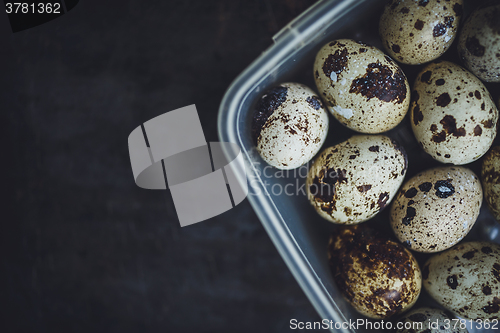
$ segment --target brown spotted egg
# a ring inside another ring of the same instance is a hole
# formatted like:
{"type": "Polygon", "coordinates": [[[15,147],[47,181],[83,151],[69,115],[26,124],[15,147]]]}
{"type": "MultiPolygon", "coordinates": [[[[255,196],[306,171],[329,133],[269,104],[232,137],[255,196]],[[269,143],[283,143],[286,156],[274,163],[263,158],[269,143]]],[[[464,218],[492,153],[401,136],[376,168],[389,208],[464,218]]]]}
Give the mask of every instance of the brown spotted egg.
{"type": "Polygon", "coordinates": [[[425,151],[435,159],[443,163],[449,163],[457,165],[467,164],[478,159],[487,152],[496,135],[496,127],[498,116],[498,110],[484,84],[474,75],[463,68],[450,62],[438,61],[428,65],[420,72],[415,81],[412,93],[411,114],[412,128],[416,138],[425,151]]]}
{"type": "Polygon", "coordinates": [[[410,252],[398,243],[378,234],[364,225],[337,228],[330,238],[328,254],[333,277],[337,287],[346,299],[358,312],[371,318],[384,319],[403,312],[412,307],[418,298],[421,290],[421,273],[417,262],[410,252]]]}
{"type": "Polygon", "coordinates": [[[465,67],[482,80],[486,82],[500,82],[500,3],[489,2],[489,5],[483,6],[474,11],[468,18],[465,23],[460,34],[459,39],[458,50],[465,67]]]}
{"type": "Polygon", "coordinates": [[[468,234],[475,222],[479,214],[483,196],[480,182],[477,176],[469,169],[462,167],[441,167],[428,170],[416,175],[405,183],[398,193],[391,207],[390,219],[391,225],[398,239],[409,248],[416,251],[429,253],[442,251],[451,247],[456,244],[468,234]]]}
{"type": "Polygon", "coordinates": [[[406,77],[395,61],[376,48],[362,43],[347,39],[341,39],[329,43],[323,46],[318,53],[314,65],[314,74],[317,88],[327,107],[337,120],[350,129],[363,133],[381,133],[393,128],[401,122],[407,112],[409,105],[409,85],[406,77]]]}
{"type": "Polygon", "coordinates": [[[445,1],[435,0],[393,0],[387,4],[380,19],[379,31],[384,47],[391,57],[405,64],[417,65],[431,61],[442,55],[451,45],[456,36],[462,13],[462,0],[449,0],[445,1]]]}
{"type": "Polygon", "coordinates": [[[366,221],[374,216],[382,209],[391,202],[403,180],[407,170],[407,159],[404,149],[388,137],[380,135],[374,136],[366,135],[352,136],[346,141],[324,150],[315,160],[308,173],[306,187],[309,200],[319,214],[324,218],[334,223],[341,224],[354,224],[366,221]]]}
{"type": "Polygon", "coordinates": [[[483,161],[481,175],[484,194],[485,200],[490,210],[498,222],[500,219],[500,146],[495,146],[484,156],[483,161]]]}
{"type": "Polygon", "coordinates": [[[500,245],[487,242],[464,242],[442,253],[433,256],[426,262],[422,269],[423,285],[426,290],[439,304],[463,318],[468,319],[485,321],[500,320],[500,245]]]}
{"type": "Polygon", "coordinates": [[[402,318],[398,320],[403,328],[397,330],[397,333],[468,333],[465,323],[460,323],[456,317],[451,312],[444,310],[424,307],[413,310],[413,309],[402,318]]]}
{"type": "Polygon", "coordinates": [[[258,152],[267,163],[279,169],[294,169],[308,162],[319,150],[323,144],[328,132],[328,113],[323,107],[320,99],[311,89],[304,85],[296,83],[283,83],[267,91],[257,103],[252,124],[252,136],[258,152]]]}

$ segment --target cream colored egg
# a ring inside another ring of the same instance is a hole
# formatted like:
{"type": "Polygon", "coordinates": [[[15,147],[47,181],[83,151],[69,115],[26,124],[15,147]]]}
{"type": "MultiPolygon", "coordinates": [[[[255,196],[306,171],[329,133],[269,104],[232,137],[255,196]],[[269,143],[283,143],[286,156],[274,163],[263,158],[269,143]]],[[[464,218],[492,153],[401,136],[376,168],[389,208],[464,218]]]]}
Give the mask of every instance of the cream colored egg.
{"type": "Polygon", "coordinates": [[[467,235],[476,221],[479,214],[483,196],[480,182],[477,176],[468,168],[454,166],[452,167],[443,167],[427,170],[413,177],[404,184],[396,196],[392,205],[390,217],[391,226],[398,239],[409,248],[416,251],[429,253],[443,251],[455,245],[467,235]]]}
{"type": "Polygon", "coordinates": [[[328,254],[333,277],[339,290],[349,303],[360,313],[371,318],[384,319],[404,312],[412,307],[418,299],[421,289],[421,273],[417,262],[411,253],[398,243],[378,234],[364,225],[346,227],[340,227],[335,230],[330,239],[328,254]]]}
{"type": "Polygon", "coordinates": [[[406,173],[407,165],[406,153],[403,148],[386,136],[358,135],[332,147],[325,149],[315,160],[308,173],[306,185],[309,200],[319,214],[326,219],[336,224],[356,224],[370,219],[391,202],[403,180],[406,173]]]}
{"type": "Polygon", "coordinates": [[[422,272],[424,289],[440,304],[462,318],[485,321],[500,320],[500,245],[486,242],[466,242],[458,245],[444,252],[431,257],[423,267],[422,272]]]}
{"type": "Polygon", "coordinates": [[[500,219],[500,146],[495,146],[484,156],[483,161],[481,175],[484,194],[485,200],[490,210],[498,222],[500,219]]]}
{"type": "Polygon", "coordinates": [[[417,65],[431,61],[442,55],[451,45],[456,36],[462,13],[462,0],[449,0],[445,1],[433,0],[401,0],[397,1],[390,1],[386,6],[380,20],[379,31],[384,47],[391,57],[405,64],[417,65]]]}
{"type": "Polygon", "coordinates": [[[459,37],[458,51],[465,67],[482,80],[486,82],[500,82],[500,4],[492,2],[490,4],[479,8],[472,13],[465,22],[459,37]]]}
{"type": "Polygon", "coordinates": [[[318,53],[314,65],[314,76],[319,93],[327,107],[337,120],[352,130],[363,133],[381,133],[393,128],[401,122],[407,112],[409,105],[409,85],[406,77],[395,61],[376,48],[362,43],[347,39],[340,39],[324,45],[318,53]]]}
{"type": "Polygon", "coordinates": [[[412,93],[411,114],[412,128],[416,138],[425,151],[435,159],[443,163],[449,163],[457,165],[467,164],[478,159],[487,152],[496,135],[496,126],[498,118],[498,110],[484,84],[474,75],[463,68],[450,62],[438,61],[428,65],[420,72],[415,81],[412,93]]]}
{"type": "Polygon", "coordinates": [[[257,150],[266,162],[279,169],[293,169],[305,164],[317,153],[323,144],[328,132],[328,113],[323,107],[320,99],[311,89],[304,85],[296,83],[283,83],[266,92],[257,103],[252,125],[252,134],[257,150]]]}

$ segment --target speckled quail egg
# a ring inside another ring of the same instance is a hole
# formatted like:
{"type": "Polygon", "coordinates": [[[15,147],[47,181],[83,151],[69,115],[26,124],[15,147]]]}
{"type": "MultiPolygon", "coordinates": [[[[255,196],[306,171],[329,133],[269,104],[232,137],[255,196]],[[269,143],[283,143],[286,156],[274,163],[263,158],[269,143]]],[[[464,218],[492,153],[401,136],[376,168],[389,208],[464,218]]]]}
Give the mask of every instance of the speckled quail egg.
{"type": "Polygon", "coordinates": [[[398,1],[390,1],[386,6],[380,20],[379,31],[384,47],[391,57],[405,64],[415,65],[425,63],[435,59],[442,55],[451,45],[456,35],[462,14],[462,0],[449,0],[445,1],[433,0],[400,0],[398,1]]]}
{"type": "Polygon", "coordinates": [[[492,2],[475,10],[468,18],[464,24],[458,40],[458,48],[459,54],[466,68],[482,80],[486,82],[500,82],[500,4],[498,2],[492,2]]]}
{"type": "Polygon", "coordinates": [[[403,180],[407,170],[407,159],[405,151],[398,143],[385,136],[358,135],[325,150],[316,158],[308,173],[306,185],[309,200],[319,214],[326,219],[336,224],[356,224],[370,219],[391,202],[403,180]]]}
{"type": "Polygon", "coordinates": [[[411,114],[412,128],[416,138],[427,153],[440,162],[460,165],[469,163],[478,159],[487,152],[496,135],[496,125],[498,117],[498,111],[489,93],[483,83],[472,74],[463,68],[450,62],[442,61],[437,61],[426,66],[417,76],[412,93],[411,114]]]}
{"type": "Polygon", "coordinates": [[[328,132],[328,113],[324,108],[319,97],[307,86],[296,83],[283,83],[271,89],[264,94],[257,103],[252,124],[252,136],[258,152],[267,163],[279,169],[294,169],[308,162],[319,150],[323,144],[328,132]]]}
{"type": "Polygon", "coordinates": [[[444,252],[431,257],[422,268],[423,284],[426,290],[439,304],[463,318],[475,320],[500,320],[500,245],[486,242],[466,242],[458,245],[444,252]]]}
{"type": "Polygon", "coordinates": [[[407,112],[409,105],[409,85],[406,77],[395,61],[376,48],[354,40],[342,39],[325,44],[318,53],[314,65],[314,76],[319,93],[329,110],[339,122],[351,129],[363,133],[381,133],[393,128],[401,122],[407,112]]]}
{"type": "Polygon", "coordinates": [[[498,222],[500,219],[500,146],[495,146],[484,156],[483,161],[481,175],[484,194],[485,200],[490,210],[498,222]]]}
{"type": "Polygon", "coordinates": [[[467,235],[474,224],[479,214],[483,196],[481,185],[479,179],[471,170],[464,167],[453,166],[430,169],[418,174],[406,182],[397,194],[391,207],[390,217],[391,225],[398,239],[412,250],[429,253],[442,251],[451,247],[456,244],[467,235]]]}
{"type": "Polygon", "coordinates": [[[398,321],[399,321],[402,328],[397,330],[397,333],[468,333],[467,327],[465,322],[459,322],[457,318],[453,314],[448,311],[426,307],[422,307],[411,311],[398,321]]]}
{"type": "Polygon", "coordinates": [[[380,235],[363,225],[340,227],[332,234],[329,244],[328,255],[333,277],[337,287],[346,299],[358,312],[371,318],[382,319],[401,313],[412,307],[418,298],[421,290],[421,273],[417,262],[411,253],[398,243],[380,235]]]}

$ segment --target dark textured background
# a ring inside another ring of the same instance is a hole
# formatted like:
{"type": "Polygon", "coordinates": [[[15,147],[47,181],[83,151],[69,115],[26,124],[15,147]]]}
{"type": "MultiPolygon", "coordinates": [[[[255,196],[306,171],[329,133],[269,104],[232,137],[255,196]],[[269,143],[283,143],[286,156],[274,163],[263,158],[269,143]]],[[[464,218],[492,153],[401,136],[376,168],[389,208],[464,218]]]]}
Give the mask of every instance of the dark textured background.
{"type": "Polygon", "coordinates": [[[162,113],[191,104],[197,104],[207,141],[217,141],[216,122],[218,107],[225,91],[235,77],[272,43],[271,36],[314,1],[297,0],[139,1],[81,1],[79,5],[62,17],[41,26],[15,34],[11,32],[6,15],[0,13],[0,87],[2,143],[2,241],[0,332],[269,332],[288,331],[289,319],[320,320],[280,257],[247,201],[230,211],[208,221],[180,229],[169,192],[143,190],[134,185],[128,154],[127,137],[136,126],[162,113]]]}

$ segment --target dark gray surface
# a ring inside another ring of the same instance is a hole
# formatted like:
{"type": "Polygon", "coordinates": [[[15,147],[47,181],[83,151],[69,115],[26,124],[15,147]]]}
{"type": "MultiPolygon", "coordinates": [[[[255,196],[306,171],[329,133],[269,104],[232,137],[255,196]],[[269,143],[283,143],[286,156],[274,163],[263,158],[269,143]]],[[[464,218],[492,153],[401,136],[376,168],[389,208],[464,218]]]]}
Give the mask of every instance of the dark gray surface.
{"type": "Polygon", "coordinates": [[[82,0],[70,13],[41,26],[12,35],[5,15],[0,14],[1,109],[3,141],[2,169],[4,177],[2,245],[0,332],[268,332],[289,331],[289,319],[320,320],[278,254],[247,201],[230,211],[209,221],[180,229],[169,192],[143,190],[134,185],[127,147],[127,136],[139,124],[165,112],[191,104],[197,105],[207,141],[217,141],[216,120],[219,103],[232,80],[268,46],[274,33],[314,1],[285,0],[267,1],[119,1],[93,2],[82,0]]]}

